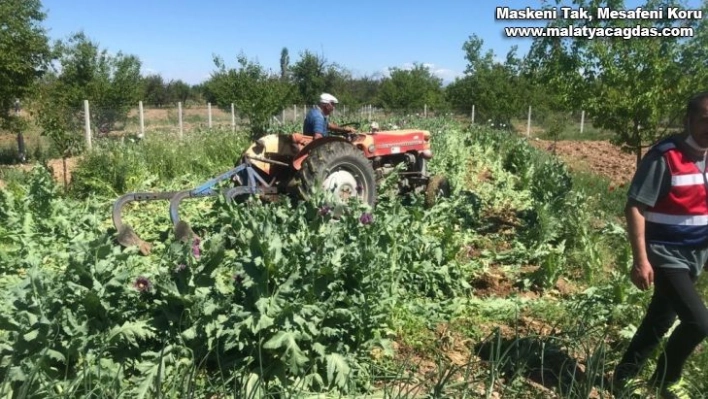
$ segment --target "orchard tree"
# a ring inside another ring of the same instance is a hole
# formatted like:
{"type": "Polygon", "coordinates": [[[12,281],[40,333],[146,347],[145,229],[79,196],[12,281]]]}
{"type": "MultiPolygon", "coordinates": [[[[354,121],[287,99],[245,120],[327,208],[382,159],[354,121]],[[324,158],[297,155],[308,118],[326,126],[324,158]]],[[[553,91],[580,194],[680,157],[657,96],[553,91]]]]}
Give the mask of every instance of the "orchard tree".
{"type": "Polygon", "coordinates": [[[252,138],[255,139],[267,132],[272,117],[281,112],[284,107],[291,103],[295,90],[294,86],[281,80],[279,75],[269,74],[262,66],[255,62],[249,61],[243,54],[237,57],[239,67],[227,69],[223,60],[219,57],[213,58],[217,69],[204,85],[208,100],[223,108],[227,108],[233,103],[238,111],[250,120],[252,138]]]}
{"type": "Polygon", "coordinates": [[[496,60],[493,50],[483,51],[484,40],[473,34],[464,42],[463,47],[467,64],[464,76],[457,79],[446,88],[447,97],[451,104],[459,111],[469,112],[474,104],[476,114],[483,120],[490,119],[497,123],[502,122],[509,123],[512,117],[523,111],[529,104],[527,81],[522,74],[524,64],[516,55],[517,47],[512,47],[503,63],[496,60]]]}
{"type": "Polygon", "coordinates": [[[335,63],[332,63],[326,67],[323,77],[323,91],[329,92],[336,96],[340,104],[332,116],[336,117],[345,110],[352,111],[362,104],[361,99],[357,98],[355,90],[352,84],[355,80],[351,73],[345,68],[335,63]]]}
{"type": "Polygon", "coordinates": [[[72,34],[66,42],[60,41],[55,44],[61,70],[57,71],[57,83],[54,87],[65,94],[65,106],[67,110],[81,116],[83,111],[83,101],[88,100],[91,105],[91,113],[92,123],[96,126],[101,126],[111,129],[116,122],[125,120],[130,109],[134,107],[140,99],[141,94],[141,62],[136,56],[124,54],[120,52],[111,56],[106,49],[100,49],[99,44],[90,40],[84,33],[72,34]]]}
{"type": "Polygon", "coordinates": [[[17,134],[20,157],[24,160],[24,140],[22,132],[26,125],[13,111],[14,102],[25,98],[30,92],[37,78],[41,76],[48,66],[51,58],[50,48],[45,30],[40,25],[46,16],[41,10],[41,2],[37,0],[1,0],[0,6],[0,127],[11,131],[17,134]]]}
{"type": "MultiPolygon", "coordinates": [[[[568,78],[574,81],[580,72],[589,83],[580,90],[571,84],[567,85],[562,94],[565,98],[574,100],[591,114],[597,116],[594,120],[595,125],[615,132],[612,142],[636,155],[637,164],[641,159],[642,150],[675,127],[680,127],[685,102],[695,89],[705,87],[708,82],[706,68],[706,20],[688,20],[678,21],[664,19],[660,20],[596,20],[585,22],[586,26],[612,28],[619,33],[639,25],[648,28],[692,28],[696,34],[692,37],[597,37],[592,40],[578,39],[569,46],[558,50],[557,61],[553,66],[561,79],[568,78]],[[582,97],[573,96],[573,92],[582,93],[582,97]]],[[[575,6],[589,8],[593,14],[596,7],[626,8],[622,0],[573,0],[575,6]]],[[[654,9],[683,6],[680,2],[669,0],[651,0],[640,6],[646,9],[654,9]]],[[[704,14],[708,10],[703,2],[704,14]]]]}
{"type": "Polygon", "coordinates": [[[151,74],[141,79],[142,87],[142,97],[145,102],[160,108],[170,101],[168,89],[163,77],[158,74],[151,74]]]}
{"type": "Polygon", "coordinates": [[[345,82],[346,90],[350,94],[353,99],[353,103],[352,106],[362,106],[370,103],[372,99],[377,98],[379,94],[383,77],[381,74],[373,74],[371,75],[366,75],[356,78],[352,77],[345,82]]]}
{"type": "Polygon", "coordinates": [[[298,89],[300,100],[308,104],[315,104],[321,92],[328,90],[325,77],[328,69],[328,62],[322,57],[320,57],[306,49],[301,57],[290,69],[291,76],[298,89]]]}
{"type": "Polygon", "coordinates": [[[186,103],[188,99],[192,99],[194,96],[194,92],[189,84],[179,79],[171,81],[167,84],[167,91],[169,100],[179,102],[186,103]]]}
{"type": "Polygon", "coordinates": [[[283,47],[281,51],[280,60],[280,76],[281,80],[285,81],[289,79],[289,67],[290,61],[289,52],[287,47],[283,47]]]}
{"type": "Polygon", "coordinates": [[[393,110],[408,113],[421,112],[427,104],[428,108],[437,109],[442,109],[445,105],[445,101],[442,83],[442,79],[436,76],[431,72],[429,67],[419,63],[414,63],[413,67],[409,69],[398,68],[396,67],[389,68],[390,77],[383,79],[378,96],[379,102],[383,107],[393,110]]]}
{"type": "Polygon", "coordinates": [[[61,154],[64,180],[64,189],[68,191],[67,168],[66,159],[80,152],[83,146],[83,136],[76,133],[80,130],[80,123],[71,112],[67,112],[66,106],[69,102],[69,93],[60,89],[62,86],[55,75],[47,75],[41,80],[36,93],[37,99],[41,107],[34,116],[42,130],[41,135],[50,139],[57,151],[61,154]]]}

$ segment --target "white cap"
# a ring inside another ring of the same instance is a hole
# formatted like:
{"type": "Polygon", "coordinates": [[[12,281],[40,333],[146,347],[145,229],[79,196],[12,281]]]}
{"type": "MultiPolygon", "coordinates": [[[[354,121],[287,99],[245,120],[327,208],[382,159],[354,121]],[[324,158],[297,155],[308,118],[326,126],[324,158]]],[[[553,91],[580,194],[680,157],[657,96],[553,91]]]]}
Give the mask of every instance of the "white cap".
{"type": "Polygon", "coordinates": [[[331,103],[336,104],[339,102],[338,101],[333,95],[326,93],[322,93],[320,96],[319,102],[322,104],[325,103],[331,103]]]}

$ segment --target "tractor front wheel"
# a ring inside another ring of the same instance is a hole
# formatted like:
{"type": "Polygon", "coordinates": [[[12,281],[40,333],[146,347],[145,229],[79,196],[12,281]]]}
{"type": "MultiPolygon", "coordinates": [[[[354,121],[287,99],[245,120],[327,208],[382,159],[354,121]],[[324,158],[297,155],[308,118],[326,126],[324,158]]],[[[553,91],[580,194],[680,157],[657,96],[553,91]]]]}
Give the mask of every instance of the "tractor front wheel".
{"type": "Polygon", "coordinates": [[[370,162],[361,151],[349,143],[341,141],[334,141],[313,149],[303,163],[297,175],[299,192],[302,198],[307,198],[316,187],[328,192],[332,192],[336,197],[345,202],[350,198],[357,197],[362,201],[373,207],[376,199],[376,189],[375,174],[370,162]]]}
{"type": "Polygon", "coordinates": [[[438,197],[446,198],[450,196],[451,192],[451,187],[449,181],[445,176],[441,175],[436,175],[431,177],[426,187],[425,194],[425,203],[428,208],[434,206],[437,201],[438,197]]]}

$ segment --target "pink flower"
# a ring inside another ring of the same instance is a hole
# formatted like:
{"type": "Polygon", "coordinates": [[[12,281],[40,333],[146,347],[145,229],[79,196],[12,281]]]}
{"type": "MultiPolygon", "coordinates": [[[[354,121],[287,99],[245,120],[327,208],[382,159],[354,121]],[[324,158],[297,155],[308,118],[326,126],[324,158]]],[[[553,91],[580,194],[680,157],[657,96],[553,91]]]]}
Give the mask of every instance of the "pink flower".
{"type": "Polygon", "coordinates": [[[369,213],[364,213],[360,216],[359,221],[364,225],[368,225],[372,223],[373,223],[373,215],[369,213]]]}
{"type": "Polygon", "coordinates": [[[195,237],[193,242],[192,249],[193,254],[195,258],[199,259],[200,257],[200,241],[199,237],[195,237]]]}
{"type": "Polygon", "coordinates": [[[330,206],[324,205],[323,206],[319,208],[319,210],[318,214],[321,216],[325,216],[329,214],[330,214],[331,210],[330,206]]]}

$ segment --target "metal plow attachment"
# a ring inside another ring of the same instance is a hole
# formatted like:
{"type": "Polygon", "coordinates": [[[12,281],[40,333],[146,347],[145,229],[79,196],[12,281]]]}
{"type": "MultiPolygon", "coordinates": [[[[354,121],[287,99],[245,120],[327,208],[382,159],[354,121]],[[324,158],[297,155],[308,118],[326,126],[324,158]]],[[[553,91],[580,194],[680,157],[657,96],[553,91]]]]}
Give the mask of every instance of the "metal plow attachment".
{"type": "Polygon", "coordinates": [[[187,222],[181,220],[178,210],[181,202],[186,199],[211,197],[222,194],[228,202],[239,196],[247,195],[275,193],[275,188],[263,180],[248,162],[247,162],[223,174],[211,179],[195,189],[169,192],[143,193],[128,193],[118,198],[113,204],[112,219],[117,232],[116,240],[121,246],[128,247],[137,246],[141,254],[146,255],[150,254],[152,245],[140,238],[131,226],[123,222],[122,213],[125,206],[130,203],[135,202],[165,200],[169,201],[169,213],[177,240],[184,242],[190,242],[196,235],[187,222]],[[219,190],[215,189],[216,185],[224,180],[233,180],[239,185],[231,188],[219,190]],[[243,182],[244,177],[247,181],[243,182]]]}

